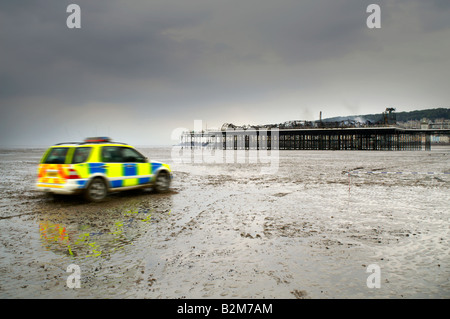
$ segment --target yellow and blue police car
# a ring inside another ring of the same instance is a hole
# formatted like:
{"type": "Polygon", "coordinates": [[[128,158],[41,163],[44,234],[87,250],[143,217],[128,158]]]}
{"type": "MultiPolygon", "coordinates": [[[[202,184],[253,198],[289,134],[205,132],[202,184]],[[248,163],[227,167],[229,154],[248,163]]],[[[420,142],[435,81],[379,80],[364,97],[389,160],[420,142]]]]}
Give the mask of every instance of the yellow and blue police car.
{"type": "Polygon", "coordinates": [[[87,200],[96,202],[104,199],[110,192],[149,187],[153,188],[158,192],[164,192],[169,189],[172,178],[172,173],[169,165],[159,162],[149,160],[132,146],[125,143],[113,142],[110,138],[104,137],[86,138],[83,142],[54,144],[44,154],[39,164],[36,188],[44,192],[58,194],[69,194],[82,193],[87,200]]]}

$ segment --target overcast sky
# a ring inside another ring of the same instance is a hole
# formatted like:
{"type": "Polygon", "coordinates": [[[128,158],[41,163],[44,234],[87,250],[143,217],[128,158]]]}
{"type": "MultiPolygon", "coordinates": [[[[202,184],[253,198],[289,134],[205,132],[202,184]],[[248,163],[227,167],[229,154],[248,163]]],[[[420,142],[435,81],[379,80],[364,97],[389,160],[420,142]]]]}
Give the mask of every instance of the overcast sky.
{"type": "Polygon", "coordinates": [[[78,141],[88,136],[107,135],[116,140],[138,145],[172,144],[171,132],[178,127],[193,128],[195,119],[202,120],[205,127],[220,127],[225,121],[239,125],[278,123],[290,120],[317,120],[321,110],[324,117],[382,112],[387,106],[403,111],[450,106],[450,1],[446,0],[226,0],[13,0],[0,2],[0,146],[23,145],[46,145],[64,141],[78,141]],[[367,7],[371,2],[381,6],[381,29],[369,29],[366,24],[367,7]],[[66,24],[67,5],[77,3],[81,9],[81,29],[69,29],[66,24]]]}

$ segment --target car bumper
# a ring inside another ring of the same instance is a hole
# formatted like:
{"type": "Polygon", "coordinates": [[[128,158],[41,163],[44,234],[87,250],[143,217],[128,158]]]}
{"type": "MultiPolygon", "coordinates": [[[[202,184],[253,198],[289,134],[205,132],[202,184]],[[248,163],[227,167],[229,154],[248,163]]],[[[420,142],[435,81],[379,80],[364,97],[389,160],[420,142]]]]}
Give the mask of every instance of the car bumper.
{"type": "Polygon", "coordinates": [[[62,184],[48,183],[43,183],[37,182],[35,186],[36,190],[41,192],[59,194],[67,194],[67,195],[79,193],[82,190],[76,180],[67,180],[67,182],[62,184]]]}

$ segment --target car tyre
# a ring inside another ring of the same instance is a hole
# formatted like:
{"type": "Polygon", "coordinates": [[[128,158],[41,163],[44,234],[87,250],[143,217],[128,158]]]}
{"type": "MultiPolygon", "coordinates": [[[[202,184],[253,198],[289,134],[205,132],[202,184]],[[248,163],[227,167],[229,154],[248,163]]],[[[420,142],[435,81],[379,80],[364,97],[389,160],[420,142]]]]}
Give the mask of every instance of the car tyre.
{"type": "Polygon", "coordinates": [[[159,193],[165,192],[169,190],[171,179],[170,181],[170,176],[168,172],[164,171],[160,171],[156,176],[154,184],[154,190],[159,193]]]}
{"type": "Polygon", "coordinates": [[[102,178],[97,177],[92,180],[89,184],[84,193],[84,197],[89,201],[93,202],[97,202],[101,201],[106,197],[107,193],[107,186],[105,182],[102,178]]]}

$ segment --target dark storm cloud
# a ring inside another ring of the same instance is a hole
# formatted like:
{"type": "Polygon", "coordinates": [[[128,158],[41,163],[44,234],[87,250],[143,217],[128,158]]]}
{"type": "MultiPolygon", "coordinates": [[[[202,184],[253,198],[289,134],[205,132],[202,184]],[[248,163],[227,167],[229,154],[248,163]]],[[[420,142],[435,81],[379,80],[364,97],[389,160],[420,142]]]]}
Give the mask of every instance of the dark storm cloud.
{"type": "MultiPolygon", "coordinates": [[[[216,80],[218,85],[232,86],[235,80],[248,81],[248,86],[264,84],[261,77],[250,80],[245,77],[236,79],[232,75],[241,76],[240,66],[250,72],[258,68],[258,75],[272,76],[271,55],[280,65],[294,65],[302,63],[312,63],[331,58],[338,58],[342,55],[357,50],[371,50],[370,39],[365,26],[366,8],[371,1],[342,0],[338,1],[194,1],[77,1],[82,9],[82,30],[70,30],[65,27],[67,1],[27,1],[8,2],[2,6],[2,57],[7,63],[1,66],[2,81],[6,83],[1,92],[2,96],[47,95],[88,99],[114,98],[118,89],[124,93],[142,95],[134,89],[137,80],[169,84],[186,83],[187,87],[206,84],[216,80]],[[229,77],[220,76],[215,71],[221,71],[222,66],[229,77]],[[197,34],[188,31],[199,30],[197,34]]],[[[436,9],[447,8],[445,2],[434,0],[436,9]]],[[[269,79],[266,85],[274,85],[269,79]]]]}
{"type": "Polygon", "coordinates": [[[71,30],[66,27],[66,18],[69,14],[64,12],[68,3],[61,1],[41,1],[39,7],[33,2],[18,3],[17,7],[10,5],[2,7],[2,21],[5,26],[2,30],[2,54],[8,63],[1,63],[3,79],[9,84],[1,92],[3,96],[44,95],[78,96],[82,93],[86,99],[91,94],[111,94],[114,90],[108,90],[109,84],[114,88],[126,85],[127,80],[168,78],[189,67],[190,59],[194,59],[195,47],[187,43],[179,44],[162,34],[168,28],[184,28],[200,20],[201,11],[183,14],[164,14],[169,8],[162,8],[162,12],[153,10],[148,5],[132,3],[104,1],[79,1],[82,11],[82,30],[71,30]]]}
{"type": "Polygon", "coordinates": [[[9,63],[2,65],[2,78],[9,84],[0,91],[3,96],[46,95],[81,98],[99,98],[112,97],[119,87],[131,94],[140,94],[132,89],[136,81],[145,80],[167,83],[186,83],[188,87],[200,82],[213,80],[224,86],[237,79],[209,74],[218,68],[238,68],[243,65],[247,68],[266,68],[268,54],[275,55],[281,64],[295,64],[339,55],[353,49],[352,45],[364,39],[364,4],[355,5],[355,1],[305,1],[301,3],[294,1],[77,1],[82,9],[82,30],[70,30],[65,27],[65,8],[71,2],[55,1],[19,1],[2,6],[2,54],[9,63]],[[197,28],[202,32],[189,35],[189,30],[197,28]]]}
{"type": "Polygon", "coordinates": [[[415,101],[434,103],[444,100],[448,93],[444,88],[444,74],[448,67],[450,2],[442,0],[425,1],[353,0],[326,1],[322,0],[229,0],[225,1],[189,0],[100,0],[42,1],[22,0],[0,2],[0,85],[1,120],[0,133],[4,135],[17,129],[17,122],[31,130],[36,120],[49,124],[49,118],[62,119],[68,130],[82,130],[80,123],[94,125],[82,115],[91,114],[114,127],[129,129],[133,121],[149,118],[170,130],[184,120],[190,121],[201,116],[214,117],[216,122],[249,120],[245,116],[255,114],[255,121],[271,122],[318,114],[318,106],[329,105],[327,111],[340,108],[342,116],[347,112],[371,112],[384,109],[386,103],[401,103],[406,106],[415,101]],[[382,29],[370,31],[366,25],[366,5],[376,2],[382,7],[382,29]],[[67,29],[66,24],[66,8],[71,2],[81,6],[81,29],[67,29]],[[284,112],[271,110],[274,104],[284,112]],[[130,123],[120,120],[126,117],[130,123]],[[406,92],[417,95],[409,97],[406,92]]]}

